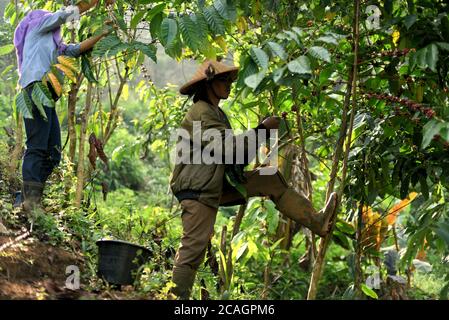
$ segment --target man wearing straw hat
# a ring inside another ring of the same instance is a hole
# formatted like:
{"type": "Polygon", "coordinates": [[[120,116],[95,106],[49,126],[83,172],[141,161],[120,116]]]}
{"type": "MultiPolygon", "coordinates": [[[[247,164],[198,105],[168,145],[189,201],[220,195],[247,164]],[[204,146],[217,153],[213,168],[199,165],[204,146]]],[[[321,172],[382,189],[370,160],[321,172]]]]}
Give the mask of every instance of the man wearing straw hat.
{"type": "MultiPolygon", "coordinates": [[[[254,158],[255,154],[245,157],[243,165],[204,162],[192,164],[187,162],[177,162],[171,175],[170,184],[171,189],[181,205],[183,233],[180,246],[175,257],[172,280],[175,286],[172,292],[180,299],[188,299],[195,280],[196,272],[203,260],[209,240],[212,236],[218,207],[245,203],[245,197],[227,181],[226,176],[240,177],[240,182],[246,191],[246,198],[257,196],[268,196],[275,204],[278,210],[322,237],[328,233],[329,223],[335,211],[336,193],[331,194],[325,207],[317,213],[310,201],[290,187],[277,169],[270,175],[264,174],[263,168],[243,172],[242,168],[254,158]]],[[[229,98],[232,83],[237,79],[238,68],[228,66],[218,61],[206,60],[199,67],[192,79],[180,88],[180,94],[193,96],[193,104],[187,112],[181,124],[181,129],[189,133],[188,144],[194,146],[194,127],[199,125],[204,130],[216,129],[221,135],[223,143],[230,138],[225,134],[232,128],[226,115],[219,106],[220,100],[229,98]]],[[[278,117],[268,117],[255,128],[238,135],[230,135],[232,152],[248,148],[239,137],[252,132],[258,133],[262,130],[278,129],[280,120],[278,117]]],[[[256,138],[257,147],[265,140],[256,138]]],[[[225,145],[223,155],[231,151],[225,145]]],[[[205,147],[201,141],[201,150],[205,147]]]]}

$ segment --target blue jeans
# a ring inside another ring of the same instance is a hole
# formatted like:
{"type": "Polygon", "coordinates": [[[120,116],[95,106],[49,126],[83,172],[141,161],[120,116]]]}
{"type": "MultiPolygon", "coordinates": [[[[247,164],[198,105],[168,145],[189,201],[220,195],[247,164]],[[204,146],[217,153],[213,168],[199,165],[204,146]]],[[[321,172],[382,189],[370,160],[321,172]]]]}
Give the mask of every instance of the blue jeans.
{"type": "MultiPolygon", "coordinates": [[[[24,119],[26,135],[26,150],[23,157],[22,174],[24,182],[30,181],[35,182],[45,183],[55,167],[58,166],[61,159],[61,135],[59,122],[55,108],[44,106],[48,121],[43,118],[36,107],[33,102],[33,115],[34,119],[24,119]]],[[[25,88],[31,100],[33,84],[25,88]]],[[[52,91],[55,101],[57,98],[52,91]]]]}

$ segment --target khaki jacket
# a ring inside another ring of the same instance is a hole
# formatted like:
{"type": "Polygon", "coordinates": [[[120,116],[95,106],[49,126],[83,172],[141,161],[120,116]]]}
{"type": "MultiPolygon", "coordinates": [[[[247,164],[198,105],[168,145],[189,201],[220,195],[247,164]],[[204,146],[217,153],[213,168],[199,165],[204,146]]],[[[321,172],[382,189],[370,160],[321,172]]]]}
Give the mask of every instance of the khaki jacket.
{"type": "MultiPolygon", "coordinates": [[[[232,171],[238,176],[243,177],[243,167],[253,159],[249,159],[243,165],[211,164],[182,164],[184,163],[176,164],[170,178],[170,187],[173,193],[179,201],[186,199],[195,199],[202,203],[215,208],[219,207],[220,200],[223,189],[224,183],[226,183],[225,172],[232,171]]],[[[205,130],[212,128],[219,130],[223,138],[225,135],[225,129],[232,129],[231,125],[226,115],[221,108],[218,108],[204,101],[199,100],[191,106],[181,123],[181,128],[186,129],[192,138],[193,126],[193,121],[201,121],[201,130],[204,134],[205,130]]],[[[262,124],[252,130],[261,129],[265,127],[262,124]]],[[[233,136],[235,143],[235,136],[233,136]]]]}

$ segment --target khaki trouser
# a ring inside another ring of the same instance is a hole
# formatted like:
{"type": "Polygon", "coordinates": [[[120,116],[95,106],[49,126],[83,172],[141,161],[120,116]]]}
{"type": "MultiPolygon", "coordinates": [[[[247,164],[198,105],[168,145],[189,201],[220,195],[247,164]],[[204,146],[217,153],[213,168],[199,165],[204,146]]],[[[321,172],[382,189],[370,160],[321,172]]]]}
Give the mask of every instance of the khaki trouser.
{"type": "MultiPolygon", "coordinates": [[[[173,292],[179,297],[185,299],[189,297],[197,269],[203,261],[208,244],[214,232],[214,225],[217,213],[217,209],[206,205],[198,201],[189,199],[181,201],[183,233],[181,240],[181,244],[175,257],[175,261],[173,271],[173,281],[177,287],[173,292]]],[[[244,172],[247,181],[244,185],[247,191],[248,197],[259,196],[269,196],[272,201],[277,204],[282,195],[288,190],[292,192],[279,170],[273,175],[261,175],[259,169],[244,172]]],[[[296,211],[299,214],[306,212],[310,215],[316,213],[308,199],[299,194],[294,191],[295,204],[296,208],[286,215],[300,222],[300,217],[295,217],[296,211]]],[[[220,201],[220,205],[227,205],[244,201],[243,197],[234,188],[225,188],[220,201]]]]}

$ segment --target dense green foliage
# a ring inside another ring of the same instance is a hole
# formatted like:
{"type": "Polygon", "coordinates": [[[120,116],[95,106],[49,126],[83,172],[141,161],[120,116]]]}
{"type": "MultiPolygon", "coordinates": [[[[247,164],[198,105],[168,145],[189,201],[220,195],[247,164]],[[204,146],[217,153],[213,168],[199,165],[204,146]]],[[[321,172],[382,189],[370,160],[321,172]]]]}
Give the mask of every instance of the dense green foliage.
{"type": "MultiPolygon", "coordinates": [[[[222,104],[236,130],[253,127],[267,114],[283,115],[289,125],[282,140],[297,149],[306,148],[309,166],[289,155],[287,147],[281,151],[280,166],[294,187],[305,187],[294,172],[312,172],[313,204],[318,208],[324,204],[334,154],[347,109],[355,101],[354,125],[349,147],[348,172],[344,185],[339,167],[336,189],[342,187],[343,198],[318,293],[318,298],[393,298],[387,279],[397,275],[405,279],[408,297],[414,298],[447,299],[449,286],[449,155],[449,8],[445,1],[413,0],[364,1],[361,7],[360,36],[353,33],[355,1],[217,0],[182,1],[118,0],[111,11],[101,6],[81,18],[80,27],[73,36],[78,42],[98,32],[107,18],[114,20],[114,32],[99,42],[95,49],[79,62],[77,101],[74,115],[67,111],[68,99],[63,97],[56,107],[62,124],[63,138],[69,137],[70,119],[74,119],[75,139],[80,138],[87,87],[93,85],[93,107],[87,118],[87,137],[92,133],[102,142],[106,159],[97,151],[90,158],[96,143],[83,141],[84,160],[64,149],[63,164],[52,176],[46,199],[47,214],[36,217],[34,229],[43,240],[84,253],[87,265],[84,284],[97,290],[95,241],[104,237],[123,239],[151,247],[158,254],[145,266],[135,288],[158,298],[167,298],[170,285],[170,271],[181,233],[180,210],[168,189],[168,181],[172,166],[170,162],[170,134],[179,124],[190,102],[179,96],[173,86],[155,87],[147,67],[170,70],[178,60],[216,58],[239,65],[241,69],[230,99],[222,104]],[[81,160],[86,164],[81,205],[76,204],[76,184],[80,177],[76,172],[81,160]],[[355,39],[358,43],[356,89],[351,91],[355,39]],[[367,10],[370,5],[377,6],[379,27],[370,28],[373,11],[367,10]],[[371,275],[383,279],[380,288],[365,284],[371,275]]],[[[269,200],[257,198],[249,201],[239,232],[233,237],[227,232],[227,254],[220,245],[222,228],[233,229],[239,207],[220,208],[210,259],[200,271],[193,296],[199,299],[206,288],[211,298],[286,299],[306,298],[310,280],[309,265],[300,263],[310,248],[309,237],[302,232],[294,234],[288,246],[288,223],[269,200]]],[[[14,27],[29,8],[58,9],[62,1],[24,1],[16,8],[12,1],[6,7],[0,31],[0,124],[9,135],[1,134],[0,169],[8,171],[8,155],[16,143],[18,110],[26,117],[26,109],[15,110],[14,100],[17,77],[12,41],[14,27]]],[[[11,179],[2,174],[2,220],[15,228],[23,224],[17,212],[12,210],[10,194],[17,185],[20,172],[17,166],[11,179]]],[[[65,93],[72,89],[73,82],[66,80],[65,93]]],[[[70,30],[65,30],[66,39],[70,39],[70,30]]]]}

